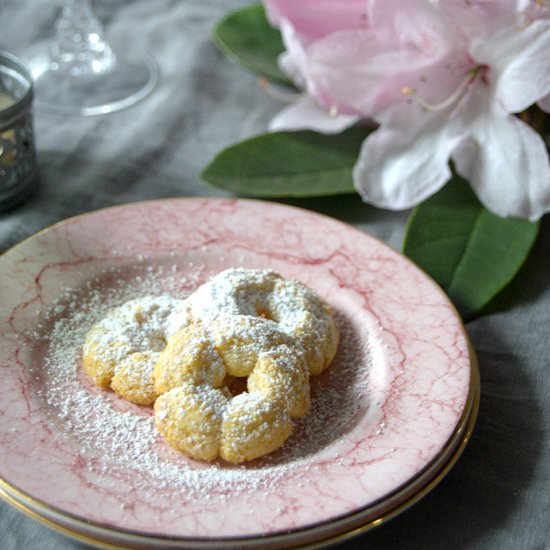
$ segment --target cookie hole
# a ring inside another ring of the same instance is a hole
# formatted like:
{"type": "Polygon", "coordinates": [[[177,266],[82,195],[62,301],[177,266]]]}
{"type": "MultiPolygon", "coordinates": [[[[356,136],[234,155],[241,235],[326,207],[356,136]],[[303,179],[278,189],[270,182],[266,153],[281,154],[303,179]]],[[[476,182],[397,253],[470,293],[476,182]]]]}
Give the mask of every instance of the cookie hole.
{"type": "Polygon", "coordinates": [[[224,383],[225,386],[228,390],[230,394],[234,397],[242,393],[247,392],[247,377],[241,377],[227,376],[224,383]]]}
{"type": "Polygon", "coordinates": [[[167,341],[165,337],[158,336],[156,337],[150,341],[150,347],[153,351],[160,352],[164,351],[167,345],[167,341]]]}
{"type": "Polygon", "coordinates": [[[256,314],[257,316],[268,320],[273,320],[273,318],[271,314],[268,310],[260,309],[256,311],[256,314]]]}

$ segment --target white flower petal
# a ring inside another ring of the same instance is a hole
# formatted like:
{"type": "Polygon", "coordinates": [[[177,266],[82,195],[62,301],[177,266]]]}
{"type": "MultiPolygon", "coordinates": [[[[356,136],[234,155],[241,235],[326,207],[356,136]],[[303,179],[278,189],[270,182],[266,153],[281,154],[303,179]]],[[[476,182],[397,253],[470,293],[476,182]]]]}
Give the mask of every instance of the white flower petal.
{"type": "Polygon", "coordinates": [[[518,217],[533,220],[540,218],[544,213],[550,211],[550,167],[549,158],[543,140],[533,129],[514,116],[500,116],[493,114],[487,109],[480,109],[477,117],[468,123],[471,139],[461,144],[453,154],[457,170],[469,181],[480,200],[489,210],[502,217],[518,217]]]}
{"type": "Polygon", "coordinates": [[[332,116],[316,104],[308,95],[297,100],[281,111],[271,120],[269,127],[270,131],[293,130],[313,130],[325,134],[334,134],[339,133],[357,122],[359,117],[351,115],[342,115],[332,116]]]}
{"type": "Polygon", "coordinates": [[[438,113],[429,113],[414,105],[402,105],[391,110],[379,129],[372,133],[363,144],[353,174],[355,187],[365,201],[381,207],[392,209],[405,209],[417,204],[441,188],[451,176],[448,162],[451,152],[463,137],[455,129],[455,125],[447,120],[438,113]]]}
{"type": "Polygon", "coordinates": [[[498,106],[507,112],[517,113],[522,111],[550,93],[550,20],[538,20],[520,30],[504,30],[487,42],[473,41],[471,49],[472,54],[476,60],[487,64],[492,68],[487,78],[496,80],[490,84],[495,88],[495,96],[498,106]]]}
{"type": "Polygon", "coordinates": [[[307,55],[303,45],[294,28],[288,21],[284,20],[281,23],[281,33],[286,49],[283,53],[279,55],[278,62],[280,69],[290,77],[299,88],[305,89],[307,85],[307,80],[306,76],[308,63],[307,55]]]}
{"type": "Polygon", "coordinates": [[[550,113],[550,94],[547,95],[547,96],[538,101],[538,103],[537,103],[540,108],[541,109],[547,113],[550,113]]]}

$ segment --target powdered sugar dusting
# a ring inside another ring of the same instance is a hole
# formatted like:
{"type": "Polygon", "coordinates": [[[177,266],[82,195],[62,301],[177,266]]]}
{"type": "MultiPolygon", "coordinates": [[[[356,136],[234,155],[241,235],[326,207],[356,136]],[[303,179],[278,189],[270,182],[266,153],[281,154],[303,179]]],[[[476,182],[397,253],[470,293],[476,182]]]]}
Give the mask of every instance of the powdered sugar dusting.
{"type": "Polygon", "coordinates": [[[341,333],[341,344],[333,365],[320,376],[311,378],[312,396],[311,410],[305,417],[295,421],[293,433],[281,449],[271,455],[239,467],[220,461],[212,463],[198,462],[181,455],[167,446],[156,429],[150,407],[134,405],[115,395],[112,391],[99,389],[89,382],[80,367],[82,345],[89,329],[104,317],[109,310],[133,298],[145,295],[158,296],[168,294],[175,300],[182,300],[200,281],[193,280],[184,285],[177,270],[148,266],[144,274],[118,272],[114,268],[87,284],[85,288],[68,289],[50,309],[39,333],[35,334],[37,360],[35,366],[37,394],[44,400],[52,424],[79,449],[77,458],[86,460],[89,478],[94,484],[105,478],[121,483],[130,480],[133,489],[145,491],[152,488],[170,488],[198,498],[227,498],[237,492],[276,491],[277,479],[303,475],[307,470],[313,475],[316,468],[315,454],[329,452],[333,442],[345,436],[368,409],[368,355],[366,347],[367,335],[358,333],[354,323],[336,309],[336,315],[341,333]]]}

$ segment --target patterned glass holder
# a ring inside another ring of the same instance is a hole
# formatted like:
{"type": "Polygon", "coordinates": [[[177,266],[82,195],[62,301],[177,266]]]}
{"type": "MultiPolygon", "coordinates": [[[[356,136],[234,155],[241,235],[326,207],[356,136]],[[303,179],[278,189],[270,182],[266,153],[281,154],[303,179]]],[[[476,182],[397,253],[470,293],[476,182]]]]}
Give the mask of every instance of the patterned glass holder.
{"type": "Polygon", "coordinates": [[[14,207],[28,198],[34,190],[38,180],[33,130],[32,117],[33,82],[29,70],[14,56],[7,52],[0,51],[0,211],[14,207]]]}

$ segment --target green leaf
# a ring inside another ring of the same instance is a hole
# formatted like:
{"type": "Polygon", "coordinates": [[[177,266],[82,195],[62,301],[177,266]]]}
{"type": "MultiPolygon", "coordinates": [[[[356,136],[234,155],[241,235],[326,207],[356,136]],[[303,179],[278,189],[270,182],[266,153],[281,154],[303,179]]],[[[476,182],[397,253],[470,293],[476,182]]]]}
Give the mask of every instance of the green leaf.
{"type": "Polygon", "coordinates": [[[213,40],[219,48],[227,57],[249,69],[269,79],[292,87],[292,82],[279,68],[277,62],[278,56],[285,50],[280,32],[269,24],[266,18],[265,11],[261,4],[257,4],[231,13],[220,21],[216,26],[213,33],[213,40]]]}
{"type": "Polygon", "coordinates": [[[236,144],[220,152],[202,173],[202,178],[214,186],[241,194],[260,197],[309,197],[353,193],[352,170],[357,158],[361,144],[371,130],[363,128],[352,128],[336,135],[324,135],[309,131],[266,133],[236,144]]]}
{"type": "Polygon", "coordinates": [[[404,253],[435,279],[450,297],[465,321],[470,320],[479,314],[485,305],[512,280],[526,259],[538,233],[540,223],[516,219],[504,219],[493,214],[483,207],[465,180],[455,175],[442,190],[415,208],[410,218],[403,248],[404,253]]]}

